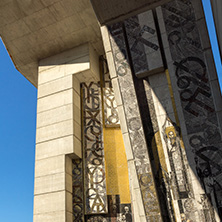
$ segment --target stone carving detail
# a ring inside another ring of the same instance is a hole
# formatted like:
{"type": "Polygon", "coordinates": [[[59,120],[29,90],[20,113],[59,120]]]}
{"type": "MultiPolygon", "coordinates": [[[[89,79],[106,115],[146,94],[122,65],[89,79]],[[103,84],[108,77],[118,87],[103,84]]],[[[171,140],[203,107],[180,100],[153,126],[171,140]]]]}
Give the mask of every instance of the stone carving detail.
{"type": "Polygon", "coordinates": [[[130,53],[132,60],[134,72],[137,76],[146,75],[148,72],[153,73],[162,70],[163,72],[163,64],[158,41],[155,25],[153,17],[153,14],[151,10],[145,12],[138,15],[132,17],[124,21],[128,43],[130,49],[130,53]]]}
{"type": "Polygon", "coordinates": [[[117,105],[115,99],[114,93],[111,81],[107,64],[107,62],[103,57],[102,62],[102,71],[103,77],[102,75],[103,80],[102,82],[104,107],[104,118],[105,126],[108,127],[119,127],[120,125],[120,123],[117,109],[117,105]]]}
{"type": "Polygon", "coordinates": [[[102,117],[101,94],[100,85],[97,83],[90,82],[92,83],[82,83],[82,99],[83,121],[83,140],[84,156],[85,196],[85,214],[96,214],[107,213],[107,203],[106,186],[106,182],[104,160],[103,137],[103,128],[102,117]]]}
{"type": "MultiPolygon", "coordinates": [[[[179,127],[169,118],[166,110],[160,112],[159,110],[161,106],[168,106],[168,110],[173,118],[177,115],[176,113],[172,114],[173,107],[171,101],[173,97],[168,90],[168,96],[165,96],[165,99],[161,100],[158,90],[153,90],[149,83],[149,78],[143,80],[147,102],[153,128],[154,134],[152,141],[152,149],[154,160],[153,168],[155,173],[155,177],[157,181],[157,188],[161,200],[165,201],[165,206],[161,203],[165,221],[174,221],[180,217],[183,218],[185,215],[187,219],[195,219],[195,221],[199,221],[196,205],[194,203],[194,196],[188,168],[188,163],[185,152],[182,139],[181,139],[179,127]],[[154,94],[157,98],[154,105],[154,94]],[[168,209],[168,212],[164,211],[168,209]]],[[[166,77],[161,78],[162,87],[168,87],[166,77]]],[[[151,130],[147,130],[146,135],[152,134],[151,130]]],[[[143,107],[142,112],[145,112],[146,107],[143,107]]]]}
{"type": "Polygon", "coordinates": [[[132,151],[135,158],[135,164],[138,178],[143,201],[145,210],[146,216],[147,221],[162,221],[160,214],[159,204],[156,192],[152,173],[149,159],[148,152],[141,121],[140,116],[136,95],[134,87],[133,79],[129,63],[125,40],[126,40],[123,31],[123,23],[117,23],[109,27],[110,37],[116,70],[117,70],[119,85],[120,83],[120,90],[122,95],[128,128],[129,132],[129,136],[131,141],[132,147],[132,151]]]}
{"type": "Polygon", "coordinates": [[[73,197],[73,221],[84,222],[84,212],[83,193],[83,183],[82,160],[78,159],[73,159],[72,162],[72,173],[73,197]]]}
{"type": "Polygon", "coordinates": [[[222,219],[222,143],[212,96],[209,81],[208,71],[205,60],[197,25],[195,19],[195,14],[191,0],[176,0],[162,6],[163,17],[170,47],[170,50],[173,61],[176,79],[177,89],[180,96],[180,102],[182,107],[189,143],[187,148],[190,153],[189,160],[196,163],[194,169],[204,191],[200,196],[199,203],[201,203],[203,209],[202,213],[203,221],[216,221],[211,204],[217,210],[220,218],[222,219]]]}

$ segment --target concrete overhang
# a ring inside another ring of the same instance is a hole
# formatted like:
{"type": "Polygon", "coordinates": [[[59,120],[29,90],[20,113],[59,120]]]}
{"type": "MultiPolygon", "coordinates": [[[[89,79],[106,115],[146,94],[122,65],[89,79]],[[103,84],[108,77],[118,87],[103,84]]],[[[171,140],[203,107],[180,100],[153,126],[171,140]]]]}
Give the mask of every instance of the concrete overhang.
{"type": "Polygon", "coordinates": [[[102,24],[106,24],[139,12],[152,8],[169,1],[170,0],[90,0],[75,0],[0,0],[0,35],[13,61],[15,66],[33,85],[37,86],[38,76],[38,61],[88,42],[91,43],[96,50],[100,55],[104,53],[103,48],[99,22],[102,24]]]}
{"type": "Polygon", "coordinates": [[[37,71],[39,59],[40,60],[88,42],[92,44],[99,54],[103,54],[103,47],[101,37],[100,28],[96,17],[90,2],[90,0],[0,0],[0,35],[16,67],[33,85],[37,86],[38,76],[37,71]]]}

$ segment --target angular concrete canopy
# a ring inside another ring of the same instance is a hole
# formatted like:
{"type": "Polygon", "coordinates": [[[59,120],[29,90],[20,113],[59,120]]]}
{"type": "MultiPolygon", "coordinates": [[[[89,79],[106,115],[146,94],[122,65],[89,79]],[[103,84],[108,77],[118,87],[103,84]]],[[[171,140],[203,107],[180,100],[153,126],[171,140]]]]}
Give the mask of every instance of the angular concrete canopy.
{"type": "Polygon", "coordinates": [[[85,43],[90,42],[99,54],[104,54],[103,49],[99,24],[97,20],[102,24],[131,15],[132,13],[137,13],[142,9],[143,11],[169,1],[170,0],[91,0],[92,6],[89,0],[0,0],[0,34],[9,53],[17,69],[33,84],[37,86],[38,77],[37,73],[38,61],[85,43]],[[94,8],[93,11],[92,4],[94,8]]]}
{"type": "Polygon", "coordinates": [[[0,0],[0,34],[9,53],[17,69],[33,84],[37,87],[37,69],[39,60],[53,55],[87,42],[91,42],[100,55],[103,53],[103,49],[99,25],[91,4],[89,0],[0,0]]]}

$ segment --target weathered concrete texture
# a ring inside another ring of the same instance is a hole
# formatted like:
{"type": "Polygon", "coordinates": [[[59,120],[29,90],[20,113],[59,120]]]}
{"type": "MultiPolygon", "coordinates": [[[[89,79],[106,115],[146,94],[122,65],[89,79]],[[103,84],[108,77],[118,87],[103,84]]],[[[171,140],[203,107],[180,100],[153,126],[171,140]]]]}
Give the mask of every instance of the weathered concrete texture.
{"type": "Polygon", "coordinates": [[[38,61],[40,60],[67,50],[81,44],[89,42],[93,44],[99,54],[103,54],[103,51],[99,26],[96,17],[89,0],[54,0],[56,1],[46,0],[42,1],[38,0],[10,0],[6,1],[1,1],[0,8],[0,34],[10,54],[17,69],[32,83],[37,87],[38,77],[37,73],[38,67],[38,61]]]}

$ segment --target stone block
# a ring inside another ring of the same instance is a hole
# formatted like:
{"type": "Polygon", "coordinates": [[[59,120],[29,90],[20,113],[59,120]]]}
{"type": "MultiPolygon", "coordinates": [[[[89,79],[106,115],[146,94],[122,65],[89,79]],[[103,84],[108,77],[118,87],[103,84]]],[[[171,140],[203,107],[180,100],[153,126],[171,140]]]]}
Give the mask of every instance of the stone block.
{"type": "MultiPolygon", "coordinates": [[[[66,203],[66,191],[58,191],[60,192],[56,192],[39,195],[35,195],[34,200],[34,214],[41,214],[60,211],[65,211],[66,203]]],[[[70,205],[72,204],[67,204],[70,205]]]]}
{"type": "Polygon", "coordinates": [[[76,153],[75,150],[77,150],[77,153],[81,153],[81,144],[82,143],[74,141],[77,139],[72,135],[70,136],[64,137],[52,140],[46,142],[40,143],[36,145],[36,160],[38,160],[55,156],[66,154],[76,153]]]}
{"type": "Polygon", "coordinates": [[[56,65],[63,65],[69,62],[85,56],[88,55],[89,47],[88,49],[88,44],[84,44],[66,51],[53,56],[47,58],[40,61],[39,64],[39,72],[45,71],[45,70],[53,68],[56,65]]]}
{"type": "Polygon", "coordinates": [[[44,159],[38,160],[36,160],[35,165],[35,178],[44,176],[49,175],[61,173],[64,173],[65,171],[65,155],[58,155],[60,156],[56,156],[44,159]]]}
{"type": "Polygon", "coordinates": [[[132,151],[132,148],[130,140],[129,135],[130,134],[127,133],[123,134],[123,139],[125,148],[126,156],[128,161],[134,159],[132,151]]]}
{"type": "Polygon", "coordinates": [[[105,53],[106,53],[111,51],[111,47],[110,42],[109,34],[107,26],[102,26],[101,28],[101,32],[103,41],[104,49],[105,49],[105,53]]]}
{"type": "Polygon", "coordinates": [[[81,141],[81,125],[79,124],[75,121],[74,122],[74,133],[75,137],[81,141]]]}
{"type": "Polygon", "coordinates": [[[72,135],[74,134],[73,121],[71,118],[70,120],[68,120],[50,125],[42,127],[37,129],[36,136],[36,142],[37,144],[43,142],[59,138],[67,136],[72,135]]]}
{"type": "Polygon", "coordinates": [[[66,192],[66,211],[72,213],[72,200],[73,196],[72,198],[72,193],[68,192],[66,192]]]}
{"type": "Polygon", "coordinates": [[[123,106],[118,106],[117,108],[120,121],[120,123],[122,134],[127,133],[128,133],[128,129],[126,119],[124,110],[123,106]]]}
{"type": "Polygon", "coordinates": [[[73,222],[73,214],[69,212],[66,212],[66,222],[73,222]]]}
{"type": "MultiPolygon", "coordinates": [[[[43,112],[38,113],[37,118],[37,128],[43,127],[49,125],[68,120],[73,119],[73,106],[72,104],[68,104],[68,105],[61,106],[57,108],[48,110],[43,112]]],[[[75,109],[74,112],[75,114],[75,109]]]]}
{"type": "Polygon", "coordinates": [[[138,213],[140,216],[140,217],[145,215],[143,203],[142,199],[141,190],[139,188],[135,188],[134,191],[136,197],[137,203],[138,213]]]}
{"type": "Polygon", "coordinates": [[[68,156],[66,154],[65,159],[65,172],[70,175],[72,176],[72,159],[68,156]]]}
{"type": "Polygon", "coordinates": [[[140,188],[138,179],[136,169],[134,160],[130,160],[129,162],[128,160],[128,166],[129,176],[129,180],[131,181],[130,183],[132,187],[133,190],[138,188],[138,189],[140,188]]]}
{"type": "Polygon", "coordinates": [[[34,194],[37,195],[47,193],[60,191],[65,190],[69,190],[67,191],[72,192],[72,179],[70,175],[69,174],[65,175],[65,173],[59,173],[57,174],[53,174],[45,176],[35,178],[35,185],[34,194]]]}
{"type": "Polygon", "coordinates": [[[78,107],[77,108],[81,109],[80,95],[74,90],[73,93],[73,102],[74,106],[78,107]]]}
{"type": "Polygon", "coordinates": [[[81,112],[80,107],[79,107],[75,105],[73,105],[74,119],[80,126],[81,124],[81,112]]]}
{"type": "Polygon", "coordinates": [[[72,175],[71,175],[67,173],[65,175],[65,190],[69,192],[69,193],[73,193],[72,192],[73,187],[71,186],[73,186],[72,175]]]}
{"type": "Polygon", "coordinates": [[[53,94],[69,89],[73,87],[73,83],[72,76],[67,76],[62,78],[43,84],[39,85],[38,90],[38,98],[39,98],[53,94]]]}
{"type": "Polygon", "coordinates": [[[114,61],[113,57],[113,53],[111,52],[107,52],[106,55],[107,60],[108,64],[109,71],[110,77],[111,79],[117,77],[117,74],[114,61]]]}
{"type": "Polygon", "coordinates": [[[66,221],[66,214],[68,214],[64,211],[55,211],[53,212],[49,212],[38,214],[34,214],[33,221],[34,222],[44,222],[42,221],[47,222],[72,222],[70,221],[66,221]]]}
{"type": "Polygon", "coordinates": [[[38,85],[39,85],[58,79],[64,77],[65,73],[65,71],[64,67],[60,66],[55,64],[56,65],[51,65],[50,68],[49,68],[45,70],[41,70],[41,68],[39,65],[38,80],[38,85]]]}
{"type": "Polygon", "coordinates": [[[80,95],[80,83],[78,79],[74,76],[73,77],[73,85],[74,89],[77,93],[78,94],[80,95]]]}
{"type": "Polygon", "coordinates": [[[99,81],[100,79],[100,73],[99,66],[100,68],[99,61],[99,57],[95,49],[90,45],[89,46],[90,65],[90,68],[92,72],[95,79],[99,81]]]}
{"type": "Polygon", "coordinates": [[[120,92],[119,81],[118,83],[118,78],[114,78],[113,80],[112,78],[112,84],[114,92],[115,99],[117,106],[123,105],[122,104],[122,97],[120,92]]]}
{"type": "Polygon", "coordinates": [[[80,140],[76,137],[74,135],[74,154],[80,158],[82,158],[82,147],[81,140],[80,140]]]}
{"type": "Polygon", "coordinates": [[[145,215],[141,216],[140,217],[140,222],[146,222],[147,220],[145,215]]]}
{"type": "Polygon", "coordinates": [[[77,74],[75,74],[75,76],[78,80],[80,83],[87,82],[85,81],[90,82],[96,82],[99,80],[93,76],[91,70],[89,69],[87,70],[86,70],[83,72],[81,72],[77,74]]]}
{"type": "Polygon", "coordinates": [[[73,99],[73,89],[68,89],[70,90],[63,91],[59,93],[54,94],[49,96],[38,99],[37,106],[37,113],[38,113],[52,109],[69,104],[71,104],[73,99]]]}
{"type": "Polygon", "coordinates": [[[83,71],[90,69],[90,59],[89,54],[88,54],[83,57],[78,58],[74,60],[68,62],[64,65],[63,65],[65,69],[65,75],[68,75],[77,74],[81,72],[85,72],[83,71]]]}
{"type": "Polygon", "coordinates": [[[81,57],[75,59],[68,62],[66,62],[65,69],[65,75],[76,74],[79,76],[81,73],[81,75],[85,74],[84,81],[89,81],[92,77],[96,80],[99,80],[99,58],[96,52],[91,45],[88,45],[88,50],[87,54],[81,57]]]}

